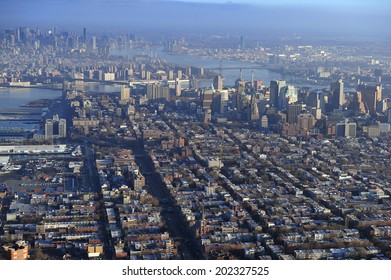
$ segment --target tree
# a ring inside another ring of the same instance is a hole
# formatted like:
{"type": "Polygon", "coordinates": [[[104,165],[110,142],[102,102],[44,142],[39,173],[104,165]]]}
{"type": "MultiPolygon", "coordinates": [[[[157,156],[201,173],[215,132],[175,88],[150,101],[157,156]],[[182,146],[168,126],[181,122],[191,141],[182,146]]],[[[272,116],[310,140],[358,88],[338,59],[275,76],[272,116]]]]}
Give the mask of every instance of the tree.
{"type": "Polygon", "coordinates": [[[30,250],[31,254],[31,259],[36,260],[51,260],[52,258],[47,254],[43,252],[42,248],[38,246],[39,247],[33,248],[30,250]]]}

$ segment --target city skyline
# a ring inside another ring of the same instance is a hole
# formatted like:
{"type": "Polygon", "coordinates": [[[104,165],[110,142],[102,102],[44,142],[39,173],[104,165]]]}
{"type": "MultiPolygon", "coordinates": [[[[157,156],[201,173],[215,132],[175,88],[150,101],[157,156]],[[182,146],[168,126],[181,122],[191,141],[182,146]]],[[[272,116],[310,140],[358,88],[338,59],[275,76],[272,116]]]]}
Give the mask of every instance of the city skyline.
{"type": "Polygon", "coordinates": [[[50,1],[46,0],[30,1],[21,0],[11,1],[5,0],[0,5],[0,27],[5,28],[12,26],[47,26],[56,25],[65,29],[70,28],[76,29],[86,26],[91,30],[101,30],[108,31],[113,29],[125,31],[141,31],[145,30],[159,32],[182,31],[221,32],[253,34],[261,35],[267,33],[290,33],[305,34],[315,36],[351,36],[355,38],[374,38],[384,40],[390,40],[390,32],[387,28],[390,22],[391,7],[389,2],[380,0],[376,1],[323,1],[313,3],[307,0],[297,1],[279,1],[272,4],[265,1],[143,1],[127,1],[121,0],[109,1],[50,1]]]}
{"type": "MultiPolygon", "coordinates": [[[[269,260],[391,260],[391,96],[390,3],[383,0],[371,1],[299,1],[147,0],[36,0],[0,1],[0,260],[248,260],[247,264],[222,265],[215,275],[250,276],[271,274],[279,279],[275,267],[267,264],[269,260]]],[[[189,275],[213,275],[213,270],[207,267],[191,270],[189,275]]],[[[122,269],[122,276],[142,276],[130,265],[122,269]]],[[[296,268],[297,276],[303,279],[303,273],[296,268]]],[[[39,278],[48,270],[42,269],[39,278]]]]}

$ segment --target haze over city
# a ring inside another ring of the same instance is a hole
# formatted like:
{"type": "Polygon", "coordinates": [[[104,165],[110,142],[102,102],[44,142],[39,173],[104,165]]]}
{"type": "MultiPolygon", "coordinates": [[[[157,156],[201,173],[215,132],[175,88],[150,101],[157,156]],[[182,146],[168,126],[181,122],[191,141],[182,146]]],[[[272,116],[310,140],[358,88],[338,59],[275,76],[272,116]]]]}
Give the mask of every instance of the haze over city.
{"type": "Polygon", "coordinates": [[[358,39],[373,39],[390,40],[390,23],[391,5],[389,1],[378,0],[374,1],[310,1],[306,0],[296,1],[169,1],[119,0],[108,1],[94,0],[39,0],[35,1],[21,0],[3,0],[0,4],[0,26],[16,25],[41,26],[56,25],[62,28],[76,29],[86,26],[91,30],[100,30],[113,32],[124,31],[152,31],[159,32],[192,31],[255,34],[260,35],[273,33],[282,34],[293,33],[317,36],[346,36],[358,39]]]}
{"type": "MultiPolygon", "coordinates": [[[[219,271],[205,267],[193,267],[187,275],[264,276],[274,273],[263,262],[273,260],[391,260],[391,32],[391,1],[320,0],[275,1],[79,0],[1,0],[0,5],[0,260],[247,260],[251,265],[230,271],[226,266],[219,271]]],[[[122,269],[122,275],[138,276],[151,268],[138,269],[129,265],[122,269]]]]}

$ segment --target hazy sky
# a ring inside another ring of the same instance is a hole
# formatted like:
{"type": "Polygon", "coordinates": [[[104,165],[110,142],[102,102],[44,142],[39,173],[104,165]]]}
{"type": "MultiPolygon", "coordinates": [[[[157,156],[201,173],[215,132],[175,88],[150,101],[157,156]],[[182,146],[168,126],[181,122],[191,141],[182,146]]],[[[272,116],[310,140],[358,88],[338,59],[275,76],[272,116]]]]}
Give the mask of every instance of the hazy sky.
{"type": "Polygon", "coordinates": [[[73,28],[78,29],[85,26],[90,30],[105,29],[106,31],[113,27],[117,30],[136,31],[148,30],[165,31],[193,31],[202,30],[239,33],[285,32],[311,34],[333,34],[345,36],[372,37],[390,39],[391,13],[391,1],[387,0],[282,0],[236,0],[232,1],[218,0],[185,0],[179,1],[167,0],[20,0],[0,0],[0,29],[13,28],[19,26],[39,27],[55,25],[61,28],[73,28]]]}

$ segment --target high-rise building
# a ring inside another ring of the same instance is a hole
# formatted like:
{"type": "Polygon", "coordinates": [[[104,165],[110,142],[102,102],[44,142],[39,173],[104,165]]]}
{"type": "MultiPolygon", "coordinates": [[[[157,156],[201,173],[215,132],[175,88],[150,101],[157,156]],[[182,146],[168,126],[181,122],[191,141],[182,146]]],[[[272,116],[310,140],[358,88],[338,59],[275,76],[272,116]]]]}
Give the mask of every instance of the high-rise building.
{"type": "Polygon", "coordinates": [[[161,85],[157,83],[150,83],[152,84],[147,84],[146,89],[146,96],[148,100],[163,99],[167,100],[168,102],[170,99],[170,87],[166,85],[161,85]]]}
{"type": "Polygon", "coordinates": [[[270,102],[272,106],[278,109],[280,109],[279,106],[280,94],[282,94],[282,89],[286,86],[286,82],[282,80],[279,80],[277,81],[274,80],[270,82],[270,102]]]}
{"type": "Polygon", "coordinates": [[[131,99],[130,98],[130,88],[123,86],[121,86],[120,96],[120,100],[122,101],[131,99]]]}
{"type": "Polygon", "coordinates": [[[278,108],[282,110],[282,109],[286,109],[289,104],[293,104],[297,102],[298,100],[298,95],[297,90],[293,85],[290,85],[282,87],[278,97],[278,108]]]}
{"type": "MultiPolygon", "coordinates": [[[[380,128],[378,124],[374,124],[376,125],[371,125],[366,128],[366,130],[368,137],[379,137],[380,135],[380,128]]],[[[364,130],[365,132],[365,129],[364,130]]]]}
{"type": "Polygon", "coordinates": [[[173,80],[174,78],[174,74],[173,70],[169,70],[168,73],[168,80],[173,80]]]}
{"type": "Polygon", "coordinates": [[[250,121],[255,121],[259,120],[260,116],[259,117],[259,112],[258,105],[256,101],[255,96],[253,93],[251,97],[250,110],[250,121]]]}
{"type": "Polygon", "coordinates": [[[96,38],[96,36],[92,36],[92,50],[94,53],[97,49],[96,38]]]}
{"type": "Polygon", "coordinates": [[[58,124],[58,138],[62,138],[66,137],[66,119],[59,119],[58,124]]]}
{"type": "Polygon", "coordinates": [[[356,123],[352,122],[346,122],[345,127],[345,136],[348,137],[356,137],[356,133],[357,127],[356,123]]]}
{"type": "Polygon", "coordinates": [[[239,77],[235,82],[236,89],[238,94],[244,93],[245,91],[245,81],[243,79],[242,73],[242,69],[240,69],[240,75],[239,77]]]}
{"type": "Polygon", "coordinates": [[[87,34],[86,27],[84,27],[83,30],[83,36],[84,42],[87,42],[87,34]]]}
{"type": "Polygon", "coordinates": [[[201,96],[202,107],[204,110],[209,109],[211,109],[211,105],[213,101],[213,94],[214,96],[213,90],[209,89],[204,89],[201,96]]]}
{"type": "Polygon", "coordinates": [[[339,80],[339,81],[332,83],[330,88],[332,96],[331,99],[331,109],[336,109],[341,110],[345,102],[344,88],[344,84],[342,80],[339,80]]]}
{"type": "Polygon", "coordinates": [[[292,105],[288,105],[287,116],[287,122],[291,124],[297,124],[298,122],[298,117],[300,113],[303,109],[303,105],[301,104],[290,104],[292,105]]]}
{"type": "Polygon", "coordinates": [[[66,119],[60,119],[58,115],[54,115],[52,119],[47,119],[45,123],[45,139],[47,140],[51,140],[57,138],[65,138],[67,133],[66,126],[66,119]]]}
{"type": "Polygon", "coordinates": [[[379,85],[373,86],[364,84],[360,84],[357,88],[357,93],[361,93],[361,97],[362,101],[364,104],[366,113],[370,115],[376,115],[377,103],[381,101],[382,97],[382,89],[381,85],[379,85]]]}
{"type": "Polygon", "coordinates": [[[240,50],[244,50],[245,48],[245,40],[243,35],[241,35],[240,38],[240,50]]]}
{"type": "Polygon", "coordinates": [[[180,81],[183,77],[182,70],[177,70],[177,77],[180,81]]]}
{"type": "Polygon", "coordinates": [[[176,79],[175,80],[175,94],[177,97],[181,95],[181,82],[179,78],[178,78],[176,79]]]}
{"type": "Polygon", "coordinates": [[[298,118],[299,129],[302,131],[307,131],[314,127],[315,123],[315,119],[312,115],[308,113],[304,113],[299,115],[298,118]]]}
{"type": "Polygon", "coordinates": [[[215,90],[220,91],[223,89],[223,79],[221,75],[217,75],[217,77],[216,75],[213,81],[213,86],[215,90]]]}
{"type": "Polygon", "coordinates": [[[222,90],[220,93],[220,113],[224,113],[226,109],[229,98],[228,95],[228,90],[222,90]]]}
{"type": "Polygon", "coordinates": [[[53,120],[51,119],[47,119],[45,123],[45,139],[53,139],[53,128],[54,130],[53,120]]]}

